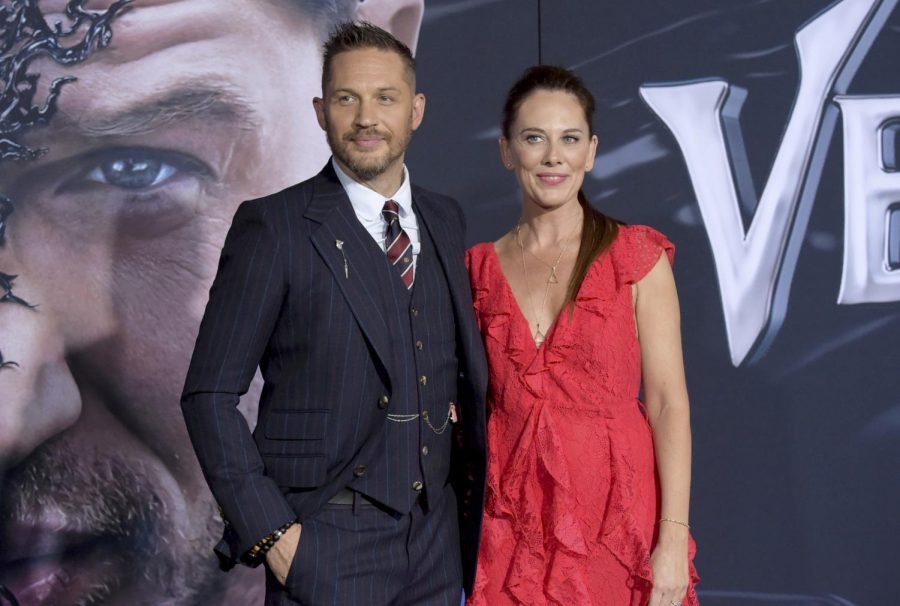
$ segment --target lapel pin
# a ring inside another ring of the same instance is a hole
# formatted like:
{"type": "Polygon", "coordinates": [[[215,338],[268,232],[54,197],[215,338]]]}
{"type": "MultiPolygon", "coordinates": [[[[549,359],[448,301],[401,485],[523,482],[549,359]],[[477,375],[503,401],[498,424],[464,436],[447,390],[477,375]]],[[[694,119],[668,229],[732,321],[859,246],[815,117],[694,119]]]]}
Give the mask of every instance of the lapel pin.
{"type": "Polygon", "coordinates": [[[345,276],[345,279],[349,279],[349,272],[348,261],[346,255],[344,251],[344,241],[339,239],[335,241],[336,248],[340,251],[343,259],[343,264],[345,276]]]}

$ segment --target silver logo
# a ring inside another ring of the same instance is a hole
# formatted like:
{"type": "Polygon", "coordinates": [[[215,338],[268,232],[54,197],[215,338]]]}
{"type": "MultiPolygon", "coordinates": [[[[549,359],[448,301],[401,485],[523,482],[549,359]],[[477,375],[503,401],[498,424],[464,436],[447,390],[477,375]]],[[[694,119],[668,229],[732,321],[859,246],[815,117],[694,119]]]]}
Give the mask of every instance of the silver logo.
{"type": "Polygon", "coordinates": [[[639,89],[643,99],[672,132],[684,156],[713,253],[720,289],[731,358],[735,366],[764,355],[784,321],[791,282],[824,162],[840,110],[844,115],[846,224],[843,279],[838,300],[839,304],[900,300],[900,271],[892,270],[887,262],[888,208],[900,199],[900,176],[885,169],[880,157],[880,133],[887,119],[900,116],[900,96],[848,97],[843,94],[898,0],[840,0],[797,30],[795,41],[800,67],[800,80],[793,107],[762,195],[757,198],[750,177],[738,119],[747,92],[722,80],[644,85],[639,89]],[[740,204],[756,207],[753,219],[745,231],[740,212],[740,204]]]}

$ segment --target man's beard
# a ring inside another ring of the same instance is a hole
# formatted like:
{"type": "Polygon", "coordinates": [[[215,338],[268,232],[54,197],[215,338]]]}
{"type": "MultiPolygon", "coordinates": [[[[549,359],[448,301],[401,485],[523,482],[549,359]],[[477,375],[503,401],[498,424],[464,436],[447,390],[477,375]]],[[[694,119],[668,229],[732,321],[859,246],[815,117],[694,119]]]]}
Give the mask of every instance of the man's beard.
{"type": "Polygon", "coordinates": [[[341,136],[334,132],[330,124],[326,124],[326,138],[333,155],[361,181],[368,182],[380,176],[403,156],[411,140],[412,134],[412,117],[407,127],[396,147],[392,145],[394,138],[376,129],[359,129],[349,134],[341,136]],[[349,138],[366,134],[377,134],[383,136],[388,148],[383,156],[374,158],[363,155],[355,158],[349,153],[348,149],[352,142],[349,138]]]}
{"type": "MultiPolygon", "coordinates": [[[[11,523],[41,526],[48,516],[62,520],[60,532],[80,533],[97,539],[105,548],[102,557],[110,561],[109,569],[118,573],[106,575],[79,596],[67,596],[80,605],[108,603],[119,590],[139,586],[144,596],[153,593],[152,601],[181,605],[203,603],[212,595],[217,595],[215,568],[209,555],[217,529],[212,504],[209,516],[200,522],[208,527],[203,539],[191,542],[173,529],[170,517],[183,513],[168,510],[167,501],[160,495],[151,477],[138,461],[95,451],[79,452],[73,444],[63,439],[43,447],[0,481],[0,542],[4,542],[11,523]]],[[[45,544],[58,539],[52,535],[35,538],[45,544]]]]}

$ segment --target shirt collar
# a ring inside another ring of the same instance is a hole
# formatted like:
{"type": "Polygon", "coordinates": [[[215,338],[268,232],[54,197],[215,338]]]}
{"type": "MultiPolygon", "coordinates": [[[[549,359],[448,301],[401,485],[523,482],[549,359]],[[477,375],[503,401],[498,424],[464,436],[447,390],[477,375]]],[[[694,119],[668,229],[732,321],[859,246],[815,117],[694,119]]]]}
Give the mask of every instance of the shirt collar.
{"type": "Polygon", "coordinates": [[[386,197],[353,179],[345,173],[333,157],[332,164],[339,179],[346,192],[357,215],[370,219],[380,218],[385,202],[390,199],[396,201],[400,207],[400,218],[405,217],[411,213],[412,207],[412,199],[409,172],[404,163],[403,170],[403,180],[399,189],[391,197],[386,197]]]}

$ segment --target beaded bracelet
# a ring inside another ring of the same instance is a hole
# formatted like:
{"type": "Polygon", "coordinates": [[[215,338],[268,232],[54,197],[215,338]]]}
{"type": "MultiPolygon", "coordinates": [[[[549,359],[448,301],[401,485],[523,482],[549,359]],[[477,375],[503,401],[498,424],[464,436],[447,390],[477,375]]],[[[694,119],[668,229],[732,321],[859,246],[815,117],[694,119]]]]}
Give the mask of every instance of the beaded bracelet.
{"type": "Polygon", "coordinates": [[[247,559],[251,561],[257,561],[261,560],[290,527],[297,523],[297,519],[293,519],[264,537],[258,542],[250,548],[246,555],[247,559]]]}
{"type": "Polygon", "coordinates": [[[677,524],[683,526],[688,529],[690,529],[690,528],[689,524],[681,521],[669,518],[664,517],[659,520],[659,522],[667,522],[677,524]]]}

